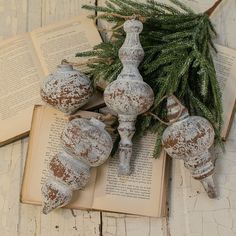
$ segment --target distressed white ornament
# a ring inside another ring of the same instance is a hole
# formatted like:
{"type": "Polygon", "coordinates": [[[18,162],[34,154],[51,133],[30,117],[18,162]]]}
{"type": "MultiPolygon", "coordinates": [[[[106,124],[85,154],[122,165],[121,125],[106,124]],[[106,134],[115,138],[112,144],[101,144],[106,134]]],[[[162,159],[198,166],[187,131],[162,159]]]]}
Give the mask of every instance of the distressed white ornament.
{"type": "Polygon", "coordinates": [[[71,200],[73,195],[73,191],[83,188],[89,180],[90,176],[90,167],[96,167],[104,163],[110,155],[113,144],[111,137],[105,129],[105,124],[102,122],[94,118],[89,119],[77,118],[69,122],[66,126],[61,136],[61,140],[63,151],[52,158],[49,164],[50,176],[45,182],[42,187],[43,207],[43,213],[47,214],[54,209],[67,205],[71,200]]]}
{"type": "Polygon", "coordinates": [[[168,116],[168,120],[174,123],[167,127],[163,134],[162,138],[162,142],[165,150],[172,158],[182,159],[186,168],[190,170],[191,174],[194,179],[200,180],[205,190],[210,198],[216,198],[216,190],[215,185],[213,179],[214,168],[215,168],[210,155],[209,149],[212,145],[214,141],[214,137],[215,133],[213,128],[209,121],[202,117],[198,116],[190,116],[186,108],[178,103],[176,97],[170,96],[167,101],[168,116]]]}
{"type": "Polygon", "coordinates": [[[119,57],[123,65],[123,69],[116,80],[107,86],[104,92],[104,100],[107,106],[118,114],[119,124],[118,130],[121,140],[119,146],[119,157],[120,161],[118,173],[120,175],[126,175],[130,174],[130,161],[132,154],[132,138],[135,132],[135,124],[137,116],[138,115],[147,111],[153,103],[154,99],[154,95],[150,86],[144,82],[142,77],[139,72],[138,67],[144,56],[144,51],[140,43],[139,36],[143,28],[142,24],[139,20],[134,19],[128,20],[124,23],[124,30],[126,33],[126,38],[122,46],[119,51],[119,57]]]}
{"type": "Polygon", "coordinates": [[[93,92],[93,88],[91,82],[87,77],[87,76],[77,70],[74,70],[72,65],[68,64],[64,64],[62,61],[62,64],[57,66],[57,70],[52,74],[49,75],[42,84],[40,92],[42,100],[48,104],[54,107],[67,114],[72,114],[82,106],[87,103],[93,92]]]}

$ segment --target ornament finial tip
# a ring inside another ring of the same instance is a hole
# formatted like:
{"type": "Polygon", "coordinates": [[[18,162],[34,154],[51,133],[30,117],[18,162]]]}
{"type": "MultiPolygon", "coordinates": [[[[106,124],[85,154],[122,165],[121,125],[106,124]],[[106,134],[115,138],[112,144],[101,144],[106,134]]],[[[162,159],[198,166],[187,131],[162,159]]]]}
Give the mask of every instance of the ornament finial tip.
{"type": "Polygon", "coordinates": [[[53,209],[50,208],[45,205],[44,204],[42,211],[42,213],[46,215],[52,211],[53,209]]]}
{"type": "Polygon", "coordinates": [[[201,180],[201,182],[204,188],[207,193],[207,195],[210,197],[208,198],[212,198],[212,199],[217,197],[216,189],[212,175],[209,176],[201,180]]]}

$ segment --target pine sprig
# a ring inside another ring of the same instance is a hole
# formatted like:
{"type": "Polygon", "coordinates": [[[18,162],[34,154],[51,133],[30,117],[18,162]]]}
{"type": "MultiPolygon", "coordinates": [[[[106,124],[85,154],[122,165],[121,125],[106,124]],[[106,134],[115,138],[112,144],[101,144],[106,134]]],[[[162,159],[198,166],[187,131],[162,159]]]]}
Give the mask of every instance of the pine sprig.
{"type": "MultiPolygon", "coordinates": [[[[142,19],[144,25],[143,30],[140,36],[140,40],[145,52],[145,57],[139,68],[144,80],[153,88],[155,96],[155,101],[150,111],[164,120],[166,119],[166,103],[159,100],[164,96],[174,93],[189,110],[190,114],[202,116],[209,120],[215,129],[216,137],[216,142],[221,142],[220,131],[222,124],[222,114],[221,93],[217,79],[211,54],[211,50],[215,48],[212,40],[216,33],[214,28],[207,14],[203,13],[199,14],[194,13],[191,9],[178,0],[169,0],[174,6],[149,0],[145,3],[140,3],[133,0],[108,0],[104,7],[92,6],[84,6],[85,9],[94,10],[102,13],[97,17],[111,22],[115,25],[112,37],[112,42],[105,42],[98,45],[92,51],[79,53],[76,56],[83,57],[95,57],[99,61],[88,63],[89,73],[95,84],[99,81],[106,81],[110,82],[116,79],[122,68],[122,65],[118,57],[118,52],[124,41],[125,34],[122,28],[116,29],[116,26],[123,24],[126,18],[135,15],[142,19]]],[[[161,137],[166,126],[161,123],[151,116],[146,114],[138,117],[136,124],[137,130],[136,135],[142,135],[148,130],[157,133],[157,140],[155,150],[155,156],[157,156],[161,149],[161,137]]]]}

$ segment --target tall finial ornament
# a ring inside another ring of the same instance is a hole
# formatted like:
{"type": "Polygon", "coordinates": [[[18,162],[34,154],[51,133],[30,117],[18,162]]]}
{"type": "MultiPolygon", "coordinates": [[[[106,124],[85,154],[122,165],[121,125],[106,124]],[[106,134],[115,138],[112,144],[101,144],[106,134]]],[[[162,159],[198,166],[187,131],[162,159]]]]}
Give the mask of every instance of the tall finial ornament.
{"type": "Polygon", "coordinates": [[[154,99],[154,95],[150,86],[144,82],[142,77],[139,72],[138,67],[144,56],[144,51],[140,43],[139,36],[143,28],[142,24],[139,20],[133,19],[131,20],[127,20],[124,24],[124,30],[126,33],[125,41],[119,51],[119,57],[123,65],[123,69],[116,80],[107,86],[104,92],[104,99],[107,106],[118,114],[119,122],[118,132],[119,132],[121,140],[119,146],[119,157],[120,161],[118,173],[120,175],[126,175],[130,174],[130,161],[132,154],[132,138],[135,132],[135,124],[137,115],[144,113],[152,106],[154,99]]]}
{"type": "Polygon", "coordinates": [[[165,130],[163,134],[162,141],[165,151],[173,158],[182,159],[186,168],[190,170],[191,174],[194,179],[200,180],[205,190],[210,198],[216,198],[216,190],[215,185],[213,179],[214,168],[215,168],[210,156],[209,149],[212,145],[214,141],[214,130],[211,124],[205,118],[198,116],[189,116],[188,109],[182,106],[179,102],[174,96],[170,96],[167,101],[168,117],[169,121],[174,123],[165,130]]]}

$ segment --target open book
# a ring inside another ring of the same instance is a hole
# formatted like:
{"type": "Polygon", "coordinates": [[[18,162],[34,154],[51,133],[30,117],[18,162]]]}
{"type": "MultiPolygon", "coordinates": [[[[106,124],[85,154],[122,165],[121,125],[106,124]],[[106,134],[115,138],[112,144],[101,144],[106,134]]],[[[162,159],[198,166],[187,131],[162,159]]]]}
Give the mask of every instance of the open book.
{"type": "MultiPolygon", "coordinates": [[[[166,155],[162,153],[159,159],[152,158],[152,155],[156,138],[155,134],[147,134],[146,136],[134,141],[133,158],[131,164],[132,172],[131,176],[117,177],[118,156],[111,157],[106,163],[97,168],[92,168],[92,174],[89,182],[83,190],[77,191],[71,204],[67,206],[68,208],[81,209],[88,209],[119,212],[126,213],[158,217],[163,216],[167,214],[167,208],[166,204],[167,194],[168,168],[166,155]]],[[[60,142],[59,138],[67,119],[63,113],[47,106],[36,106],[34,110],[28,150],[22,186],[21,199],[22,203],[41,204],[41,186],[47,177],[48,172],[47,167],[50,160],[56,153],[60,151],[60,142]]],[[[80,117],[95,117],[99,115],[98,113],[83,111],[79,111],[80,117]]]]}
{"type": "Polygon", "coordinates": [[[236,105],[236,50],[235,50],[225,47],[219,45],[215,45],[218,51],[218,53],[214,55],[214,62],[218,81],[219,81],[220,86],[222,93],[223,115],[223,121],[224,121],[221,135],[223,140],[226,140],[227,136],[228,135],[235,111],[236,105]]]}
{"type": "MultiPolygon", "coordinates": [[[[55,70],[57,65],[60,64],[62,59],[66,59],[75,62],[79,62],[75,56],[76,52],[90,50],[96,45],[101,42],[100,36],[93,22],[85,16],[80,16],[68,21],[35,30],[30,33],[23,34],[0,42],[0,146],[10,142],[29,133],[31,123],[33,108],[34,104],[42,104],[39,91],[40,89],[40,83],[47,75],[55,70]]],[[[92,101],[92,107],[104,103],[101,96],[92,101]]],[[[91,107],[89,103],[86,109],[91,107]]]]}

